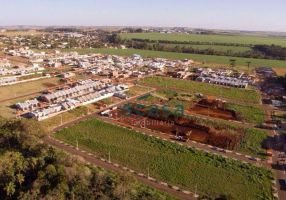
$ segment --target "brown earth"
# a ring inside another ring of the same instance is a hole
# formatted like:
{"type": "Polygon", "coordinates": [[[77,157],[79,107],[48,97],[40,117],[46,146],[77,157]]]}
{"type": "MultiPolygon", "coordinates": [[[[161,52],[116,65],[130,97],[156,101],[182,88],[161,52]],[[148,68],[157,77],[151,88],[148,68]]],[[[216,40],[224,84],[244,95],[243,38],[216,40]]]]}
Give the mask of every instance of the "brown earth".
{"type": "Polygon", "coordinates": [[[134,113],[130,114],[123,110],[119,109],[111,112],[111,117],[121,123],[129,125],[136,127],[145,128],[169,134],[173,137],[177,135],[177,136],[181,136],[186,137],[190,140],[196,141],[202,143],[208,144],[222,148],[234,149],[236,145],[240,140],[240,136],[231,134],[227,132],[215,130],[209,127],[198,124],[196,122],[184,117],[176,118],[171,117],[167,119],[161,119],[157,117],[150,117],[143,114],[134,113]]]}
{"type": "Polygon", "coordinates": [[[42,85],[46,87],[55,87],[59,85],[56,84],[47,82],[42,84],[42,85]]]}
{"type": "Polygon", "coordinates": [[[227,120],[237,120],[235,116],[235,113],[227,110],[213,108],[200,106],[201,105],[195,105],[195,106],[185,111],[190,114],[196,114],[203,115],[211,117],[216,118],[227,120]]]}

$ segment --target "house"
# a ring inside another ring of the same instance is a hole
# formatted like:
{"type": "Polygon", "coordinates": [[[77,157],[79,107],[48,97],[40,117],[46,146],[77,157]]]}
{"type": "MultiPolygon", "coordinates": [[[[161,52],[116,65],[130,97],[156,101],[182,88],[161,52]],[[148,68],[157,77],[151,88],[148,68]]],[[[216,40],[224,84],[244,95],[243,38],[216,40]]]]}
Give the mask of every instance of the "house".
{"type": "Polygon", "coordinates": [[[15,106],[16,108],[21,110],[22,111],[32,111],[38,108],[39,104],[39,101],[36,99],[31,99],[33,100],[28,100],[22,103],[16,103],[15,106]]]}
{"type": "Polygon", "coordinates": [[[62,78],[70,78],[75,76],[75,74],[71,72],[66,72],[68,73],[63,73],[59,76],[62,78]]]}
{"type": "Polygon", "coordinates": [[[52,105],[46,108],[45,108],[28,113],[28,116],[32,118],[34,118],[39,121],[46,119],[59,113],[62,109],[62,105],[58,104],[54,105],[52,105]]]}
{"type": "Polygon", "coordinates": [[[18,81],[17,77],[7,77],[3,78],[0,78],[0,86],[12,85],[13,84],[17,82],[18,81]]]}

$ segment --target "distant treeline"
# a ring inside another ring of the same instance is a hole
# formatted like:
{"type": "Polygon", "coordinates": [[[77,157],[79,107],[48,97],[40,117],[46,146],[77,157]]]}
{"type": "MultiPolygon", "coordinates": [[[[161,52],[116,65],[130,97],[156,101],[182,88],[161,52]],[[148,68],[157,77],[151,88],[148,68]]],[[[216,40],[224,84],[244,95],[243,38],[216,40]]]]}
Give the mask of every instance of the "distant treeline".
{"type": "Polygon", "coordinates": [[[109,37],[109,42],[115,44],[120,44],[125,45],[130,48],[159,51],[196,54],[211,55],[225,56],[238,57],[250,58],[267,59],[282,60],[286,60],[286,48],[280,46],[274,45],[253,45],[249,44],[229,43],[221,43],[201,42],[187,41],[189,42],[181,41],[155,40],[145,39],[121,39],[119,35],[115,34],[111,34],[113,35],[109,37]],[[216,50],[211,47],[204,49],[200,49],[190,46],[192,45],[203,45],[218,46],[241,47],[247,47],[252,48],[248,51],[236,52],[230,49],[225,51],[221,50],[216,50]]]}
{"type": "Polygon", "coordinates": [[[259,52],[265,56],[266,57],[279,60],[285,60],[286,58],[286,48],[280,47],[282,46],[272,45],[256,45],[252,48],[254,52],[259,52]]]}

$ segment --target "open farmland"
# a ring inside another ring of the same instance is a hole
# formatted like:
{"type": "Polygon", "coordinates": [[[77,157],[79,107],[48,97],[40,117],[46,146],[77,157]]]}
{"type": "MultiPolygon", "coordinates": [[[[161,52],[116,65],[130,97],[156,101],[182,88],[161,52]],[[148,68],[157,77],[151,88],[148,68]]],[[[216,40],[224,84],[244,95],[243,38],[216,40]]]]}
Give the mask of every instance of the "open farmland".
{"type": "Polygon", "coordinates": [[[215,96],[218,97],[237,102],[240,102],[254,104],[260,103],[260,97],[259,93],[255,90],[242,89],[222,87],[220,86],[210,84],[191,81],[186,80],[182,80],[170,78],[160,77],[149,77],[140,81],[140,83],[145,84],[149,86],[160,87],[166,89],[177,90],[181,90],[190,93],[201,93],[207,95],[215,96]]]}
{"type": "Polygon", "coordinates": [[[144,50],[134,49],[122,49],[100,48],[92,48],[94,49],[86,48],[79,49],[69,49],[65,51],[75,51],[81,54],[98,53],[110,55],[129,56],[134,54],[138,54],[143,57],[156,58],[161,58],[172,59],[176,60],[191,59],[197,62],[200,62],[207,66],[219,66],[223,65],[228,67],[230,63],[230,59],[235,59],[237,65],[240,69],[247,70],[247,62],[250,61],[251,63],[251,67],[267,66],[279,68],[283,68],[286,67],[286,61],[276,60],[257,59],[249,58],[232,57],[224,56],[205,55],[195,54],[179,53],[159,51],[144,50]]]}
{"type": "Polygon", "coordinates": [[[77,140],[81,148],[94,152],[103,157],[108,158],[109,151],[113,162],[117,162],[139,171],[146,173],[148,168],[152,177],[195,191],[196,186],[199,194],[215,198],[223,195],[240,200],[249,199],[272,199],[271,188],[272,173],[267,170],[244,164],[217,156],[211,155],[174,144],[139,134],[131,130],[127,130],[92,118],[91,120],[85,121],[56,133],[56,137],[69,143],[75,146],[77,140]]]}
{"type": "Polygon", "coordinates": [[[217,35],[189,34],[191,35],[185,34],[172,34],[150,33],[125,33],[120,35],[122,39],[146,39],[158,41],[159,40],[173,41],[184,42],[196,42],[217,43],[236,44],[253,45],[264,44],[269,45],[273,44],[278,45],[285,47],[286,47],[286,38],[272,37],[253,36],[239,35],[217,35]]]}

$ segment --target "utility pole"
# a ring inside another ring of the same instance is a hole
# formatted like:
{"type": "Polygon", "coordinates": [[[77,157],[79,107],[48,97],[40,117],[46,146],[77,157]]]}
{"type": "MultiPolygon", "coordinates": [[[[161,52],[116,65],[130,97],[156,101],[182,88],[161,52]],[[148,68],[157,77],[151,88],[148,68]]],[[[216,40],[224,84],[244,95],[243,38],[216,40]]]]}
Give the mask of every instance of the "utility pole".
{"type": "Polygon", "coordinates": [[[147,172],[147,176],[149,179],[150,175],[149,167],[148,165],[147,172]]]}
{"type": "Polygon", "coordinates": [[[76,150],[79,150],[78,139],[76,139],[76,150]]]}
{"type": "Polygon", "coordinates": [[[195,190],[195,194],[194,195],[196,199],[198,197],[197,192],[197,186],[196,184],[195,190]]]}
{"type": "Polygon", "coordinates": [[[108,158],[108,162],[111,163],[111,159],[110,152],[109,150],[108,158]]]}

